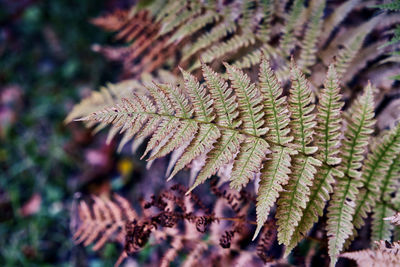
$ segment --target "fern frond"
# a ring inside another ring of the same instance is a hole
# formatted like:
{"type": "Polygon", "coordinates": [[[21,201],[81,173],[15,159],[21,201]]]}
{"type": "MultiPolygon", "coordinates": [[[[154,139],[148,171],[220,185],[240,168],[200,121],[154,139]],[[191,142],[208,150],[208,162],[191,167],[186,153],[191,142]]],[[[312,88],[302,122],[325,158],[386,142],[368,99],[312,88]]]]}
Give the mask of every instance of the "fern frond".
{"type": "Polygon", "coordinates": [[[332,63],[329,67],[325,81],[323,90],[321,91],[319,99],[317,118],[318,124],[316,128],[316,144],[319,148],[317,158],[328,165],[333,166],[339,164],[341,160],[337,155],[339,152],[341,128],[342,121],[341,114],[341,110],[344,105],[340,91],[339,83],[336,71],[332,63]]]}
{"type": "Polygon", "coordinates": [[[241,17],[239,21],[239,26],[246,32],[250,32],[251,27],[253,26],[252,23],[251,24],[254,14],[256,1],[254,0],[243,0],[241,4],[241,17]]]}
{"type": "Polygon", "coordinates": [[[339,256],[357,261],[358,266],[376,266],[376,267],[380,266],[395,267],[400,265],[400,242],[391,243],[383,241],[375,242],[379,246],[375,249],[369,249],[358,251],[344,253],[339,256]]]}
{"type": "Polygon", "coordinates": [[[236,96],[232,94],[232,89],[228,87],[227,83],[220,75],[215,72],[207,65],[203,64],[202,68],[204,77],[214,103],[214,108],[216,112],[217,116],[217,123],[230,128],[234,128],[238,127],[241,123],[241,121],[235,119],[239,116],[238,105],[236,101],[236,96]]]}
{"type": "Polygon", "coordinates": [[[271,59],[280,55],[279,54],[277,50],[267,43],[264,43],[262,46],[254,50],[235,60],[232,64],[238,68],[242,69],[246,69],[256,65],[260,64],[262,56],[268,59],[271,59]]]}
{"type": "Polygon", "coordinates": [[[310,190],[314,176],[317,171],[315,166],[320,166],[321,162],[310,156],[305,156],[304,155],[293,157],[291,171],[292,169],[291,178],[285,187],[278,202],[277,214],[276,214],[278,229],[278,241],[286,245],[289,245],[293,234],[302,216],[302,212],[309,200],[310,190]]]}
{"type": "Polygon", "coordinates": [[[230,81],[238,99],[238,106],[240,113],[240,118],[242,121],[242,130],[246,133],[257,137],[247,140],[242,146],[236,160],[235,160],[231,176],[231,187],[240,190],[241,187],[245,185],[253,178],[254,174],[260,170],[262,162],[268,150],[269,144],[263,139],[258,137],[265,135],[269,128],[264,127],[264,115],[262,101],[262,96],[260,91],[255,85],[250,82],[250,78],[239,69],[235,67],[225,64],[230,81]]]}
{"type": "Polygon", "coordinates": [[[293,147],[305,155],[310,155],[316,152],[318,148],[314,146],[309,146],[313,139],[314,129],[317,123],[315,119],[317,114],[312,113],[315,107],[314,102],[314,96],[303,73],[300,70],[294,63],[292,58],[291,69],[291,74],[292,84],[288,101],[291,120],[289,124],[294,137],[293,143],[293,147]]]}
{"type": "Polygon", "coordinates": [[[114,103],[121,98],[130,94],[135,91],[143,92],[144,87],[137,82],[133,80],[129,80],[114,84],[110,83],[100,88],[100,91],[93,91],[90,96],[82,100],[79,104],[75,105],[72,111],[70,112],[65,120],[65,123],[68,123],[78,118],[87,116],[92,113],[114,103]]]}
{"type": "Polygon", "coordinates": [[[166,3],[163,8],[160,9],[160,12],[156,13],[155,21],[158,22],[160,21],[164,18],[168,16],[168,14],[176,14],[178,10],[179,11],[182,9],[180,8],[186,7],[186,5],[187,1],[183,0],[177,0],[179,1],[174,1],[168,4],[166,3]]]}
{"type": "MultiPolygon", "coordinates": [[[[185,51],[182,61],[184,61],[189,58],[200,50],[208,47],[215,42],[220,40],[230,34],[234,33],[238,27],[233,20],[227,15],[224,21],[219,23],[217,26],[213,27],[211,31],[205,33],[199,37],[187,51],[185,51]]],[[[226,13],[231,12],[229,8],[226,13]]]]}
{"type": "Polygon", "coordinates": [[[172,31],[172,30],[188,21],[191,18],[197,15],[201,12],[201,4],[196,1],[192,1],[179,6],[177,9],[181,11],[173,10],[172,12],[168,13],[167,17],[163,19],[163,25],[160,30],[159,35],[164,35],[172,31]]]}
{"type": "MultiPolygon", "coordinates": [[[[201,125],[198,132],[183,154],[179,159],[167,180],[169,180],[194,159],[211,149],[211,146],[220,135],[218,128],[214,125],[201,125]]],[[[195,119],[209,123],[213,121],[215,117],[212,106],[213,102],[210,95],[206,93],[205,87],[199,83],[195,77],[182,70],[185,82],[185,87],[194,106],[195,112],[195,119]]]]}
{"type": "Polygon", "coordinates": [[[393,224],[399,225],[400,219],[399,213],[395,214],[395,212],[389,204],[391,199],[391,195],[396,191],[396,187],[398,182],[397,179],[400,174],[400,158],[398,157],[392,161],[392,163],[387,171],[382,183],[380,190],[380,200],[373,209],[374,211],[373,219],[372,224],[372,240],[390,240],[392,235],[393,228],[393,224]]]}
{"type": "Polygon", "coordinates": [[[290,130],[287,126],[289,125],[289,118],[290,114],[288,108],[286,100],[286,96],[282,96],[283,91],[268,61],[262,56],[259,75],[260,91],[262,92],[264,99],[264,108],[266,125],[270,129],[265,138],[270,142],[284,146],[293,140],[294,137],[288,136],[290,130]]]}
{"type": "Polygon", "coordinates": [[[335,8],[333,13],[324,21],[323,28],[321,35],[321,40],[323,44],[329,37],[332,33],[332,32],[347,16],[360,1],[361,0],[350,0],[342,3],[339,7],[335,8]]]}
{"type": "Polygon", "coordinates": [[[311,191],[309,201],[303,212],[301,219],[295,230],[290,243],[285,252],[286,256],[307,233],[322,214],[326,203],[330,197],[329,195],[332,191],[332,185],[335,181],[335,177],[340,177],[344,175],[333,166],[340,163],[340,158],[336,157],[339,150],[342,118],[341,120],[341,109],[344,103],[341,99],[339,83],[337,77],[334,67],[331,65],[328,71],[324,88],[321,93],[318,106],[316,134],[316,144],[319,148],[316,157],[329,166],[322,166],[315,177],[311,191]]]}
{"type": "MultiPolygon", "coordinates": [[[[209,89],[214,102],[214,108],[217,114],[217,123],[223,126],[234,129],[241,124],[241,120],[235,120],[239,115],[238,104],[235,95],[232,95],[232,90],[223,78],[209,67],[203,63],[203,73],[207,86],[209,89]]],[[[195,182],[188,192],[192,191],[197,186],[216,173],[219,168],[233,160],[238,152],[240,147],[240,144],[244,139],[242,135],[236,131],[230,130],[221,131],[221,135],[213,149],[207,154],[207,159],[205,165],[202,169],[197,177],[195,182]]]]}
{"type": "Polygon", "coordinates": [[[211,122],[215,119],[215,115],[213,115],[213,106],[212,108],[213,101],[210,96],[206,91],[205,85],[200,85],[199,81],[192,75],[182,69],[180,69],[183,75],[184,80],[185,84],[185,89],[189,96],[194,108],[195,115],[194,117],[198,120],[207,122],[211,122]]]}
{"type": "Polygon", "coordinates": [[[355,29],[354,37],[348,38],[345,44],[343,49],[339,51],[336,58],[336,62],[335,66],[339,77],[341,77],[346,71],[362,46],[364,41],[366,37],[370,32],[376,24],[378,22],[379,16],[374,18],[355,29]]]}
{"type": "Polygon", "coordinates": [[[315,64],[316,58],[317,47],[319,38],[321,32],[322,24],[322,18],[325,7],[325,0],[322,0],[313,10],[309,23],[305,32],[304,38],[300,44],[301,50],[298,62],[299,67],[306,73],[309,73],[309,67],[315,64]]]}
{"type": "MultiPolygon", "coordinates": [[[[201,60],[205,63],[210,63],[216,59],[220,58],[224,55],[255,43],[255,35],[250,32],[246,32],[245,34],[239,35],[235,35],[228,40],[215,45],[210,48],[201,54],[201,60]]],[[[200,66],[195,64],[192,68],[192,70],[200,66]]]]}
{"type": "Polygon", "coordinates": [[[364,224],[363,220],[379,198],[386,199],[389,195],[392,188],[387,186],[392,183],[391,179],[395,179],[396,175],[393,168],[397,168],[392,163],[395,158],[400,154],[400,125],[398,124],[382,138],[382,141],[374,147],[368,155],[363,168],[363,173],[361,179],[363,183],[363,188],[357,198],[355,212],[353,222],[354,226],[358,229],[364,224]],[[379,192],[388,193],[380,196],[379,192]]]}
{"type": "Polygon", "coordinates": [[[257,195],[257,204],[256,208],[257,216],[257,227],[254,235],[253,240],[257,237],[268,217],[271,208],[275,203],[279,195],[279,193],[283,191],[283,186],[286,185],[289,178],[291,162],[291,155],[296,153],[290,148],[279,146],[273,146],[271,149],[272,157],[265,165],[261,172],[262,172],[260,179],[258,192],[257,195]]]}
{"type": "Polygon", "coordinates": [[[259,89],[255,85],[250,82],[250,78],[241,70],[228,64],[225,64],[231,85],[237,97],[238,101],[238,107],[240,111],[240,118],[242,121],[242,130],[247,133],[258,137],[267,134],[268,128],[264,127],[264,121],[263,119],[264,115],[262,101],[263,103],[263,98],[259,89]]]}
{"type": "Polygon", "coordinates": [[[290,131],[289,126],[289,111],[286,102],[286,97],[281,95],[283,91],[267,60],[264,57],[261,62],[259,75],[260,89],[264,97],[264,108],[266,124],[269,129],[266,138],[268,141],[282,146],[275,145],[271,148],[272,152],[271,159],[267,162],[262,170],[259,186],[258,193],[256,210],[257,214],[257,227],[253,239],[257,236],[268,217],[270,209],[274,204],[279,194],[283,189],[282,185],[286,185],[289,178],[291,155],[295,152],[289,148],[284,146],[294,139],[288,135],[290,131]]]}
{"type": "Polygon", "coordinates": [[[274,8],[273,4],[271,0],[263,0],[259,2],[261,7],[262,13],[262,21],[256,34],[258,38],[264,42],[268,42],[271,38],[270,34],[271,30],[271,22],[273,18],[273,14],[274,8]]]}
{"type": "Polygon", "coordinates": [[[104,200],[101,198],[93,196],[92,212],[86,202],[81,201],[79,205],[78,210],[80,221],[80,226],[75,232],[73,238],[76,243],[82,243],[86,246],[94,243],[93,250],[95,251],[101,248],[114,234],[124,230],[125,224],[129,219],[133,220],[135,217],[135,213],[128,203],[128,207],[125,201],[121,196],[116,196],[117,204],[110,200],[104,200]]]}
{"type": "Polygon", "coordinates": [[[392,232],[394,228],[394,226],[389,222],[384,220],[384,218],[390,217],[394,215],[395,211],[389,207],[386,203],[377,203],[374,208],[374,211],[372,216],[371,239],[371,241],[376,241],[383,240],[390,241],[392,236],[392,232]]]}
{"type": "Polygon", "coordinates": [[[308,85],[304,76],[292,60],[291,72],[292,78],[292,84],[289,96],[289,110],[291,113],[291,120],[289,124],[293,134],[294,138],[292,146],[302,154],[293,158],[291,179],[285,187],[278,204],[277,213],[278,237],[278,241],[286,245],[290,243],[291,237],[302,215],[302,211],[306,206],[309,197],[310,191],[309,187],[312,185],[312,181],[316,172],[315,166],[320,166],[322,163],[311,155],[317,151],[317,147],[309,146],[312,140],[316,123],[315,119],[316,115],[312,113],[314,109],[313,98],[312,92],[308,85]]]}
{"type": "Polygon", "coordinates": [[[304,0],[295,0],[293,4],[292,3],[292,8],[286,20],[285,26],[283,30],[283,35],[281,41],[280,46],[285,55],[289,55],[291,50],[293,49],[296,43],[295,40],[295,36],[297,29],[302,25],[298,22],[301,16],[304,9],[304,0]]]}
{"type": "Polygon", "coordinates": [[[205,14],[194,18],[183,25],[174,33],[168,41],[167,44],[171,44],[175,42],[177,42],[185,38],[186,37],[191,35],[207,25],[210,24],[219,19],[219,16],[216,12],[212,11],[207,11],[205,14]]]}
{"type": "Polygon", "coordinates": [[[362,184],[360,180],[361,173],[359,170],[362,166],[361,162],[365,156],[363,156],[368,144],[369,136],[373,131],[373,127],[375,123],[374,116],[374,104],[373,89],[370,84],[365,88],[365,92],[353,104],[347,114],[346,120],[348,125],[344,135],[345,138],[341,150],[342,161],[338,169],[345,174],[343,178],[338,179],[333,191],[334,193],[328,209],[328,220],[327,225],[329,254],[331,258],[331,266],[335,265],[338,256],[342,250],[345,240],[351,235],[353,228],[352,220],[355,210],[355,202],[359,189],[362,184]]]}
{"type": "Polygon", "coordinates": [[[206,162],[204,166],[197,177],[195,182],[192,187],[188,190],[188,194],[196,187],[202,183],[213,175],[222,167],[234,159],[237,153],[239,152],[240,144],[244,139],[244,137],[236,131],[228,130],[221,132],[221,136],[216,142],[216,144],[212,150],[207,154],[207,158],[206,162]]]}
{"type": "MultiPolygon", "coordinates": [[[[154,98],[157,106],[161,113],[170,117],[164,117],[164,118],[153,133],[141,158],[142,160],[151,150],[155,150],[153,152],[154,155],[160,149],[163,144],[168,141],[177,130],[177,125],[180,126],[181,124],[178,118],[174,117],[175,108],[179,106],[175,103],[173,104],[166,91],[162,88],[158,86],[149,86],[148,88],[151,94],[154,98]]],[[[177,111],[177,116],[183,115],[184,111],[178,108],[177,111]]],[[[113,123],[115,126],[115,119],[113,123]]]]}

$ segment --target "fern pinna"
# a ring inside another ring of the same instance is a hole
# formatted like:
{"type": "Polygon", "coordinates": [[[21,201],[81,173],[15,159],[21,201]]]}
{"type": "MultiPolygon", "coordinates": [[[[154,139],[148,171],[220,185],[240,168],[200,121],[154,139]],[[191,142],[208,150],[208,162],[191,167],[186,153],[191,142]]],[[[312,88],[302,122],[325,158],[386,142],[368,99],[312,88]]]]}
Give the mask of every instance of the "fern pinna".
{"type": "Polygon", "coordinates": [[[148,94],[135,93],[130,98],[123,98],[119,104],[95,112],[81,120],[113,125],[109,133],[113,136],[118,132],[124,133],[123,144],[134,137],[138,142],[150,137],[143,157],[149,155],[148,160],[154,160],[178,149],[184,148],[168,180],[194,160],[205,157],[205,162],[188,193],[214,175],[225,165],[232,163],[233,167],[230,176],[230,187],[240,190],[261,171],[257,197],[257,226],[254,239],[266,221],[274,204],[277,204],[276,214],[279,243],[286,245],[288,254],[307,233],[322,214],[326,203],[334,192],[328,208],[328,220],[327,227],[331,265],[335,264],[347,241],[351,240],[356,227],[360,227],[367,211],[385,205],[395,208],[384,196],[379,197],[380,188],[391,193],[392,164],[400,151],[400,126],[398,125],[379,139],[364,160],[374,126],[374,88],[370,84],[342,115],[343,103],[335,67],[331,64],[325,79],[324,88],[318,92],[318,104],[305,76],[292,60],[290,69],[291,83],[288,96],[283,95],[283,90],[268,61],[263,58],[260,67],[258,85],[254,84],[243,71],[226,63],[227,80],[204,63],[202,67],[205,83],[200,83],[195,77],[183,70],[184,86],[154,83],[148,86],[148,94]]]}

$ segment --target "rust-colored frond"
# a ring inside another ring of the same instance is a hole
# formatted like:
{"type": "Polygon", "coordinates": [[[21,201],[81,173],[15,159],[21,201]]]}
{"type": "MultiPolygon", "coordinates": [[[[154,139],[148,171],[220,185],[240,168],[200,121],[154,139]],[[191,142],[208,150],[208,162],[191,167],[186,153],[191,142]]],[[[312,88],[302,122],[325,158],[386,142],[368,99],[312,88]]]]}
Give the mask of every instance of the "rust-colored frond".
{"type": "MultiPolygon", "coordinates": [[[[243,190],[239,193],[224,186],[217,186],[214,179],[211,190],[217,199],[215,205],[206,204],[194,193],[186,194],[187,188],[182,185],[177,184],[166,190],[162,190],[159,194],[151,196],[150,200],[141,202],[140,216],[137,215],[125,198],[115,195],[112,200],[104,200],[98,197],[93,197],[91,201],[81,201],[78,209],[80,220],[80,225],[74,235],[76,242],[81,242],[85,245],[94,244],[93,249],[97,250],[107,242],[112,241],[114,236],[123,246],[123,250],[114,266],[119,266],[127,257],[132,256],[151,242],[152,246],[163,244],[167,247],[158,261],[157,266],[168,266],[184,252],[187,256],[182,266],[214,265],[213,257],[220,258],[223,262],[230,263],[238,262],[242,256],[231,253],[240,247],[240,243],[251,236],[248,226],[254,224],[247,215],[248,207],[255,204],[254,196],[243,190]],[[204,234],[210,230],[211,238],[204,238],[204,234]],[[234,214],[233,217],[226,217],[226,214],[234,214]],[[210,254],[215,255],[210,258],[204,256],[210,254]]],[[[257,266],[263,266],[262,257],[270,248],[275,239],[276,233],[274,224],[272,222],[264,232],[263,238],[260,242],[258,250],[252,245],[252,252],[248,253],[250,258],[255,261],[257,266]]]]}
{"type": "Polygon", "coordinates": [[[91,207],[84,201],[79,202],[78,211],[80,223],[78,229],[74,232],[73,238],[77,244],[81,243],[87,246],[93,244],[93,250],[98,250],[110,239],[114,237],[120,232],[124,232],[126,223],[134,220],[137,216],[135,212],[131,207],[126,199],[122,198],[121,196],[115,195],[113,201],[109,199],[105,199],[95,196],[92,197],[93,203],[91,207]]]}

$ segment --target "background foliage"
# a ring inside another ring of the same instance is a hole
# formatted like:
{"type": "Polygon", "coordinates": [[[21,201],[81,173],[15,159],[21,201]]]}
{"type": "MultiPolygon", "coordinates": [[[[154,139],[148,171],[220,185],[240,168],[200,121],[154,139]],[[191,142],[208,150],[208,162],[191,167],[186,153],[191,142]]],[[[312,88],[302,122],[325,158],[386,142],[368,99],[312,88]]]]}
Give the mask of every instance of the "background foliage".
{"type": "MultiPolygon", "coordinates": [[[[90,45],[94,42],[106,42],[108,36],[87,22],[89,18],[99,15],[102,10],[120,5],[118,1],[76,1],[65,0],[33,1],[0,1],[0,237],[0,266],[64,266],[75,265],[80,254],[74,250],[70,238],[68,209],[73,193],[86,184],[83,177],[89,177],[88,182],[97,176],[93,174],[79,176],[87,160],[78,153],[93,145],[87,132],[72,126],[67,128],[63,125],[63,121],[72,104],[90,89],[113,79],[115,73],[111,65],[106,66],[102,57],[90,51],[90,45]]],[[[110,248],[104,252],[103,259],[114,251],[110,248]]],[[[89,258],[89,265],[95,266],[95,260],[89,258]]],[[[111,264],[102,260],[105,265],[111,264]]]]}

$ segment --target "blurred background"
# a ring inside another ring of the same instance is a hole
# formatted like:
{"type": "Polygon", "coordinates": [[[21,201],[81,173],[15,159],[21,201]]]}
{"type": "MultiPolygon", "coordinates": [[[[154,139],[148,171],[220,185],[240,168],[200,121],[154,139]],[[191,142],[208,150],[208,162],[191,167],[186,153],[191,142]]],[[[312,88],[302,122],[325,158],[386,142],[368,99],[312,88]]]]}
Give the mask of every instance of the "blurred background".
{"type": "MultiPolygon", "coordinates": [[[[109,81],[114,82],[118,80],[118,66],[106,62],[102,56],[91,51],[91,45],[95,43],[113,43],[112,35],[104,32],[89,23],[90,19],[116,9],[130,7],[134,1],[109,0],[86,1],[82,0],[0,0],[0,237],[0,266],[112,266],[121,250],[109,243],[100,253],[95,254],[89,249],[74,246],[69,229],[70,208],[74,197],[81,192],[85,194],[114,190],[134,190],[130,184],[132,177],[140,177],[140,166],[126,156],[115,154],[114,144],[105,145],[105,135],[101,134],[95,138],[79,122],[66,125],[62,122],[73,105],[92,90],[109,81]]],[[[147,175],[157,175],[157,171],[147,175]]],[[[165,164],[161,161],[155,164],[165,164]]],[[[154,179],[162,183],[161,179],[154,179]]]]}

